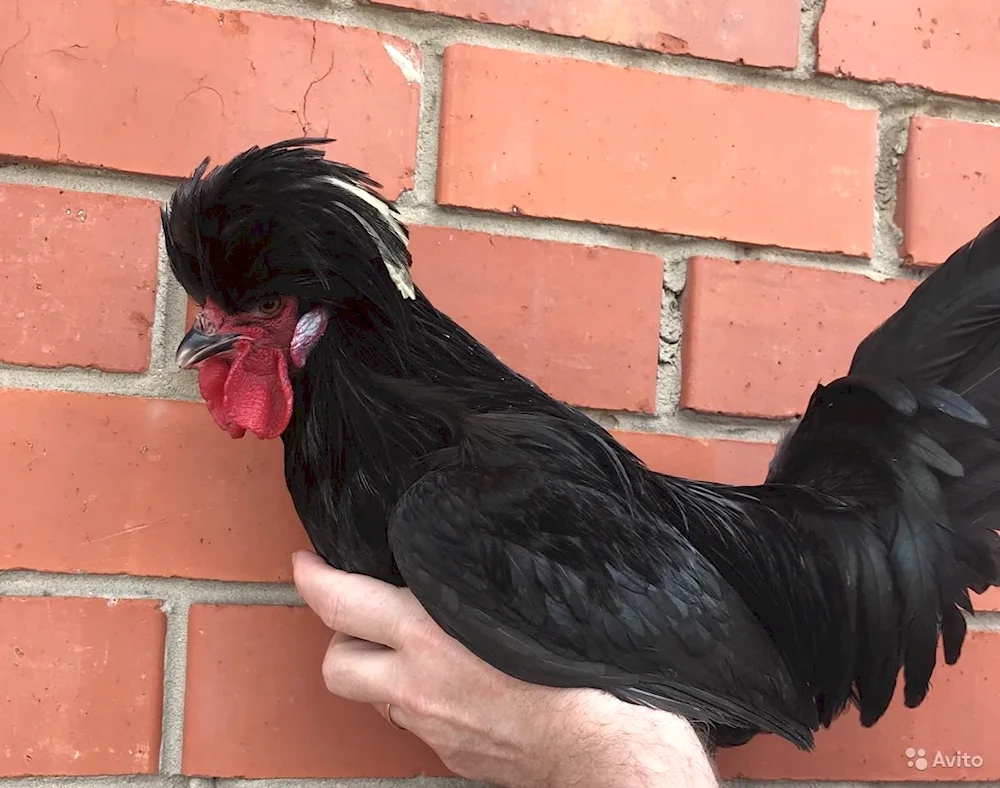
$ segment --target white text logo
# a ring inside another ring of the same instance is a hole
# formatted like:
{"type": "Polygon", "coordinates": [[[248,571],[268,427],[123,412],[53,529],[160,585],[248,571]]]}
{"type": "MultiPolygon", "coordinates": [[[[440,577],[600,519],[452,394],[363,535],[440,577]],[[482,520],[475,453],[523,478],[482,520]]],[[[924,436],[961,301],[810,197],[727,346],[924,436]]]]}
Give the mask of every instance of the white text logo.
{"type": "Polygon", "coordinates": [[[978,768],[983,766],[984,760],[982,756],[974,755],[957,750],[953,753],[944,753],[939,750],[934,753],[932,757],[928,759],[928,752],[923,748],[908,747],[904,753],[907,760],[907,766],[922,771],[932,767],[939,768],[978,768]]]}

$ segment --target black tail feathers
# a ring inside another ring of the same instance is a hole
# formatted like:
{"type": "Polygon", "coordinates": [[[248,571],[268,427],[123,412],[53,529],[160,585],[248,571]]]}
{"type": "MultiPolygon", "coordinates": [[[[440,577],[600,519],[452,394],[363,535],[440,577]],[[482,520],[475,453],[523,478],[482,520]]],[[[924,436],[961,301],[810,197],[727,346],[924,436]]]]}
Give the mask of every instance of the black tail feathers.
{"type": "MultiPolygon", "coordinates": [[[[942,489],[942,509],[951,533],[954,556],[964,570],[962,581],[977,594],[1000,582],[996,529],[1000,527],[1000,217],[954,253],[918,286],[904,305],[859,345],[849,375],[911,391],[920,412],[885,397],[896,412],[911,417],[908,432],[910,452],[932,473],[942,489]]],[[[945,655],[958,657],[945,639],[945,655]]]]}
{"type": "Polygon", "coordinates": [[[967,633],[964,612],[973,613],[970,591],[978,593],[1000,583],[1000,441],[1000,219],[959,250],[922,282],[901,308],[860,344],[848,375],[817,389],[795,433],[784,443],[772,463],[768,482],[802,484],[839,500],[855,502],[860,512],[846,550],[842,535],[829,533],[827,546],[843,565],[849,606],[858,632],[851,675],[818,677],[822,720],[827,724],[843,702],[854,700],[867,727],[883,715],[894,694],[900,667],[904,674],[904,701],[909,708],[921,704],[927,692],[941,643],[946,664],[957,662],[967,633]]]}

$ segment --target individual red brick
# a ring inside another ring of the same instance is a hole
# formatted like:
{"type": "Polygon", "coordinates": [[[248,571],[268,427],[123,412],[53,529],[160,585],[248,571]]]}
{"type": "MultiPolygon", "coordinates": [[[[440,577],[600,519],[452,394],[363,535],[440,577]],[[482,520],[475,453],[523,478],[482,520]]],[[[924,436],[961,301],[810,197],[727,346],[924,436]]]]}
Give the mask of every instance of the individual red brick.
{"type": "Polygon", "coordinates": [[[377,4],[420,10],[492,23],[519,26],[554,34],[602,41],[672,54],[685,54],[718,60],[743,62],[750,65],[795,67],[797,60],[800,7],[797,0],[708,0],[663,3],[659,0],[633,0],[628,5],[608,3],[603,0],[578,0],[570,6],[560,0],[372,0],[377,4]]]}
{"type": "Polygon", "coordinates": [[[907,300],[916,283],[899,279],[878,283],[862,275],[745,260],[740,262],[696,257],[690,261],[684,303],[681,406],[695,410],[767,418],[787,418],[802,413],[817,383],[827,382],[846,373],[858,343],[907,300]]]}
{"type": "Polygon", "coordinates": [[[412,184],[419,102],[420,54],[412,44],[371,30],[341,27],[309,20],[236,11],[224,12],[183,2],[152,0],[118,0],[102,3],[79,3],[72,0],[40,0],[35,3],[0,3],[0,52],[4,52],[3,88],[0,92],[0,154],[174,176],[185,176],[208,154],[218,163],[250,146],[298,136],[330,134],[339,140],[328,148],[328,155],[372,172],[391,198],[412,184]]]}
{"type": "Polygon", "coordinates": [[[911,122],[900,187],[897,222],[904,231],[902,253],[916,265],[941,264],[953,252],[963,245],[1000,214],[1000,128],[990,126],[926,117],[915,117],[911,122]]]}
{"type": "Polygon", "coordinates": [[[148,369],[157,273],[158,208],[154,201],[0,183],[0,315],[0,361],[13,364],[52,367],[72,365],[114,371],[140,371],[148,369]]]}
{"type": "Polygon", "coordinates": [[[4,640],[0,655],[0,777],[44,775],[154,774],[158,768],[161,729],[165,619],[157,601],[139,600],[110,601],[105,599],[0,597],[0,629],[4,640]]]}
{"type": "Polygon", "coordinates": [[[814,250],[866,255],[871,252],[877,114],[818,99],[535,54],[454,44],[445,51],[437,200],[444,204],[592,222],[814,250]]]}
{"type": "Polygon", "coordinates": [[[0,476],[7,491],[0,528],[0,569],[27,568],[48,571],[195,577],[231,580],[289,581],[291,571],[290,554],[308,543],[284,485],[281,441],[262,442],[250,436],[236,442],[214,424],[203,404],[126,397],[0,389],[0,476]]]}
{"type": "Polygon", "coordinates": [[[827,0],[818,30],[818,67],[820,72],[853,77],[870,81],[888,81],[921,86],[942,92],[995,100],[1000,99],[1000,82],[995,78],[1000,69],[1000,49],[997,45],[1000,11],[996,3],[977,0],[827,0]]]}
{"type": "Polygon", "coordinates": [[[774,444],[754,442],[692,438],[674,435],[613,431],[614,437],[639,457],[652,469],[661,473],[693,479],[740,485],[761,483],[766,477],[770,460],[775,450],[774,444]]]}
{"type": "Polygon", "coordinates": [[[945,666],[940,654],[932,688],[920,708],[908,710],[903,704],[900,679],[897,694],[885,716],[873,728],[863,729],[857,721],[857,710],[849,710],[828,729],[817,734],[815,752],[804,753],[774,736],[759,737],[743,747],[718,751],[717,762],[723,779],[772,779],[842,781],[983,781],[1000,779],[1000,761],[993,754],[996,724],[1000,724],[1000,634],[993,632],[970,632],[958,665],[945,666]],[[906,754],[908,748],[925,750],[923,756],[906,754]],[[916,758],[924,757],[928,763],[922,770],[916,758]]]}
{"type": "Polygon", "coordinates": [[[183,772],[188,775],[259,778],[408,777],[423,774],[437,776],[450,774],[433,752],[412,734],[395,730],[370,705],[346,701],[326,692],[321,671],[323,657],[332,635],[309,608],[262,606],[194,606],[190,610],[187,679],[185,706],[183,772]]]}
{"type": "Polygon", "coordinates": [[[518,372],[530,378],[554,396],[579,406],[650,412],[654,411],[663,266],[658,257],[642,253],[422,226],[411,228],[414,279],[432,302],[518,372]]]}

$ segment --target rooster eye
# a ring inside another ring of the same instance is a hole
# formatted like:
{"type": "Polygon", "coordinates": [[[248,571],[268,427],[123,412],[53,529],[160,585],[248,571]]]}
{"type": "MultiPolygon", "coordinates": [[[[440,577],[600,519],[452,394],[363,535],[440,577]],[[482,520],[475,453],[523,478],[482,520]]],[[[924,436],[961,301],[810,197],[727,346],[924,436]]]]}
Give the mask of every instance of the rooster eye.
{"type": "Polygon", "coordinates": [[[256,310],[262,317],[273,317],[281,310],[282,304],[281,299],[269,299],[260,303],[256,310]]]}

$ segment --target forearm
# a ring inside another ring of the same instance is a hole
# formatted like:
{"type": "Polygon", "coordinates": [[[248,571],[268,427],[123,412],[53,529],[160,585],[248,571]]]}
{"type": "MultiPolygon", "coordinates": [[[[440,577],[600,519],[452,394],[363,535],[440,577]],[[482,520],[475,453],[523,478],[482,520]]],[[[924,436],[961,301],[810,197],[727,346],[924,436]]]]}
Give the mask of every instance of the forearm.
{"type": "Polygon", "coordinates": [[[672,716],[662,715],[666,718],[658,722],[653,733],[638,734],[632,739],[618,743],[625,748],[624,763],[618,773],[624,777],[603,785],[615,784],[623,788],[715,788],[719,785],[712,762],[694,731],[686,721],[672,716]]]}
{"type": "Polygon", "coordinates": [[[607,703],[587,704],[586,713],[566,727],[565,734],[555,737],[573,756],[563,755],[552,774],[547,788],[695,788],[717,788],[719,782],[711,760],[690,724],[678,716],[627,704],[607,697],[607,703]]]}

